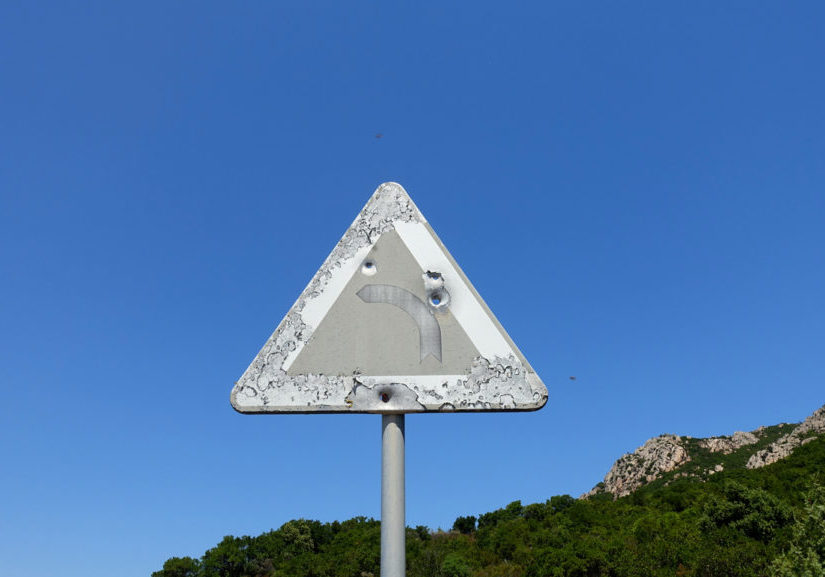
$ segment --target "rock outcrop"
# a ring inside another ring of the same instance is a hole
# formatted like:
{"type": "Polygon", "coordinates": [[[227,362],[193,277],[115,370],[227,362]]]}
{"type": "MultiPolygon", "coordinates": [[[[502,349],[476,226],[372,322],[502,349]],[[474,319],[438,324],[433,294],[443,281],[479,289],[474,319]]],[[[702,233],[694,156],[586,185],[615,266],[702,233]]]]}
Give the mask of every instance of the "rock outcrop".
{"type": "Polygon", "coordinates": [[[811,440],[816,436],[825,433],[825,405],[810,416],[802,423],[763,450],[757,452],[751,456],[746,465],[747,469],[754,469],[771,464],[790,455],[796,448],[811,440]]]}
{"type": "MultiPolygon", "coordinates": [[[[783,423],[777,426],[768,428],[764,426],[750,432],[738,431],[729,436],[695,439],[668,434],[650,439],[632,453],[626,454],[617,460],[608,472],[603,481],[581,497],[585,498],[609,492],[615,498],[627,496],[646,484],[661,478],[670,472],[680,468],[666,483],[684,477],[707,478],[733,466],[741,467],[748,450],[743,448],[762,442],[760,447],[786,430],[789,425],[783,423]],[[731,457],[725,457],[741,450],[745,451],[731,457]],[[696,461],[692,462],[691,450],[696,461]],[[709,459],[709,453],[716,458],[709,459]]],[[[825,433],[825,405],[801,423],[761,450],[749,449],[752,453],[747,461],[746,467],[752,469],[768,465],[788,456],[798,447],[825,433]]]]}
{"type": "Polygon", "coordinates": [[[744,446],[757,443],[759,439],[757,435],[751,432],[736,431],[731,437],[712,437],[701,440],[699,445],[713,453],[718,452],[725,454],[729,454],[739,449],[744,446]]]}
{"type": "Polygon", "coordinates": [[[644,485],[658,478],[663,474],[673,470],[690,460],[688,453],[680,437],[666,434],[649,440],[632,453],[626,454],[617,460],[606,476],[602,487],[595,488],[585,496],[590,496],[604,492],[612,493],[616,498],[628,495],[644,485]]]}

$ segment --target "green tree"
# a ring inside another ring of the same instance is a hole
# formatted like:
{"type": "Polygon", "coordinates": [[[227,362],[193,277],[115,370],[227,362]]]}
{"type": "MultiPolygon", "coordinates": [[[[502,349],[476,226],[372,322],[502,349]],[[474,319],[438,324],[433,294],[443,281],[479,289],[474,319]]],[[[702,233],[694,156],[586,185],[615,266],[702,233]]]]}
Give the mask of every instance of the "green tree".
{"type": "Polygon", "coordinates": [[[247,536],[240,537],[226,536],[217,546],[207,551],[202,558],[201,567],[203,577],[244,577],[248,556],[248,551],[251,539],[247,536]]]}
{"type": "Polygon", "coordinates": [[[457,553],[450,553],[445,558],[440,569],[444,577],[468,577],[471,573],[470,567],[466,560],[457,553]]]}
{"type": "Polygon", "coordinates": [[[461,516],[456,519],[453,525],[453,531],[457,531],[463,534],[470,534],[474,532],[476,527],[476,516],[461,516]]]}
{"type": "Polygon", "coordinates": [[[486,528],[490,528],[504,521],[510,520],[522,516],[523,508],[520,500],[509,503],[506,508],[483,514],[478,517],[478,529],[486,528]]]}
{"type": "Polygon", "coordinates": [[[556,513],[560,513],[571,507],[577,501],[572,496],[568,495],[561,495],[559,496],[554,496],[549,499],[548,504],[552,512],[556,513]]]}
{"type": "Polygon", "coordinates": [[[789,524],[793,518],[790,507],[773,495],[761,489],[749,488],[739,483],[731,481],[725,484],[721,496],[714,496],[705,504],[703,524],[704,528],[715,528],[728,527],[741,531],[749,537],[765,542],[771,539],[777,530],[789,524]]]}
{"type": "Polygon", "coordinates": [[[771,577],[822,577],[825,573],[825,488],[817,483],[806,495],[806,504],[803,512],[797,519],[792,528],[793,536],[789,550],[776,558],[771,567],[771,577]]]}
{"type": "Polygon", "coordinates": [[[417,525],[414,530],[416,534],[421,541],[428,541],[431,539],[431,535],[430,531],[428,527],[423,525],[417,525]]]}
{"type": "Polygon", "coordinates": [[[196,577],[200,568],[200,564],[198,560],[188,557],[172,557],[165,562],[161,571],[153,572],[151,577],[196,577]]]}
{"type": "Polygon", "coordinates": [[[282,535],[285,544],[285,548],[283,554],[285,558],[289,558],[297,556],[303,553],[314,551],[314,541],[312,537],[312,530],[310,524],[303,519],[288,521],[279,530],[282,535]]]}

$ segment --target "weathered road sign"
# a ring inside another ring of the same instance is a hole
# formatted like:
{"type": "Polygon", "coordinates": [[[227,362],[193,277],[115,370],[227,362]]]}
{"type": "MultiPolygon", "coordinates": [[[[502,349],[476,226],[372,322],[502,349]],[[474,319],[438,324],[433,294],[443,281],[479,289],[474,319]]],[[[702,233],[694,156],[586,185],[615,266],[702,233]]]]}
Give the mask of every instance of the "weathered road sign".
{"type": "Polygon", "coordinates": [[[401,413],[435,411],[512,411],[540,409],[547,401],[547,390],[402,187],[395,183],[384,183],[376,191],[235,386],[230,399],[234,408],[243,413],[401,413]]]}

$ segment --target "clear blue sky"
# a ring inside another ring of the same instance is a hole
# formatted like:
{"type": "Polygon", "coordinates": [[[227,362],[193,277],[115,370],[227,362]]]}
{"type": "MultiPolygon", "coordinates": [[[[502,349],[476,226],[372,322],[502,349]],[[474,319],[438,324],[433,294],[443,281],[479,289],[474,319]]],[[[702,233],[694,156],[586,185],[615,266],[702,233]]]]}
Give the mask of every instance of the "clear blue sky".
{"type": "Polygon", "coordinates": [[[5,0],[0,7],[0,465],[0,575],[36,577],[146,576],[171,555],[200,555],[227,534],[257,534],[298,516],[329,521],[379,513],[379,416],[243,416],[229,408],[229,390],[378,184],[389,179],[403,184],[551,391],[548,405],[538,413],[408,417],[408,523],[448,528],[457,516],[589,490],[619,456],[660,432],[705,436],[803,418],[825,402],[825,14],[821,2],[571,3],[404,3],[22,2],[5,0]]]}

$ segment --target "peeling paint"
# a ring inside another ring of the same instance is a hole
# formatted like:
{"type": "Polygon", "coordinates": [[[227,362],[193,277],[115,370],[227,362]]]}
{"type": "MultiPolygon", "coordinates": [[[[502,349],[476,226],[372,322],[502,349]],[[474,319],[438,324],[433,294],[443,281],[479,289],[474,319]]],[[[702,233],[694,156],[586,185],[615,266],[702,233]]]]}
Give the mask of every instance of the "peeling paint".
{"type": "MultiPolygon", "coordinates": [[[[238,384],[233,392],[233,404],[260,403],[261,399],[276,395],[286,386],[294,395],[291,400],[296,406],[293,412],[336,412],[335,406],[345,405],[352,412],[382,412],[456,411],[534,410],[536,406],[542,406],[547,400],[546,388],[533,386],[524,367],[516,357],[488,359],[479,357],[474,361],[471,373],[462,378],[441,383],[441,394],[434,388],[415,383],[407,384],[384,382],[379,378],[357,375],[346,377],[317,375],[289,376],[284,372],[267,370],[272,366],[265,367],[255,384],[238,384]],[[384,391],[390,394],[389,402],[383,402],[379,397],[384,391]],[[337,390],[341,394],[330,394],[337,390]]],[[[277,412],[290,412],[280,407],[277,412]]]]}
{"type": "Polygon", "coordinates": [[[399,383],[380,384],[370,387],[358,382],[347,396],[346,400],[353,410],[366,412],[397,413],[420,412],[427,408],[418,401],[418,396],[415,391],[403,384],[399,383]]]}

